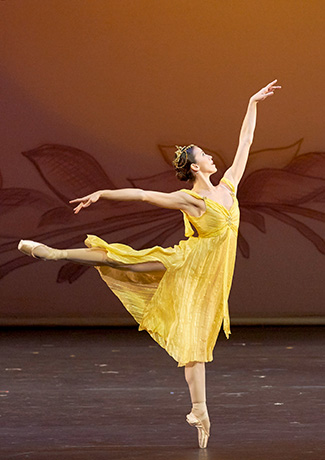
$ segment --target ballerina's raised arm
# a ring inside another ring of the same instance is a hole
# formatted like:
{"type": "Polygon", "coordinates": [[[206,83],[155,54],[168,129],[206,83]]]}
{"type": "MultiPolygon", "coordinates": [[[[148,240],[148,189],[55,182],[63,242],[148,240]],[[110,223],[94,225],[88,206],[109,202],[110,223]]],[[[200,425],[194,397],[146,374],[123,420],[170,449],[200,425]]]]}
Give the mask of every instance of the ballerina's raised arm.
{"type": "Polygon", "coordinates": [[[275,86],[277,79],[276,79],[264,87],[250,98],[246,114],[240,131],[239,142],[233,163],[229,169],[225,173],[224,177],[228,178],[236,186],[240,181],[244,173],[248,159],[249,151],[252,143],[256,124],[257,108],[257,103],[273,95],[276,90],[281,88],[281,86],[275,86]]]}

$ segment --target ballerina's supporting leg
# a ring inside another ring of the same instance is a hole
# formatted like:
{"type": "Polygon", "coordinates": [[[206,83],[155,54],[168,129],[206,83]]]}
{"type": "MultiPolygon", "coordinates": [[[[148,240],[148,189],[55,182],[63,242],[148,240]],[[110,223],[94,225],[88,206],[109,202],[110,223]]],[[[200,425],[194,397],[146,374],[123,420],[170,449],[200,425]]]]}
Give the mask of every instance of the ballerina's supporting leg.
{"type": "Polygon", "coordinates": [[[119,263],[107,257],[107,253],[104,249],[96,248],[64,249],[58,249],[52,248],[41,243],[38,243],[26,240],[22,240],[19,244],[18,249],[25,254],[28,255],[45,260],[65,260],[81,264],[93,266],[108,266],[124,270],[130,270],[136,272],[161,271],[166,269],[161,262],[147,262],[135,264],[127,264],[119,263]]]}
{"type": "Polygon", "coordinates": [[[191,413],[187,415],[187,420],[190,425],[198,427],[198,436],[199,446],[202,448],[206,448],[210,432],[210,422],[207,409],[206,400],[205,364],[204,362],[192,362],[185,365],[185,378],[189,388],[192,405],[191,413]]]}

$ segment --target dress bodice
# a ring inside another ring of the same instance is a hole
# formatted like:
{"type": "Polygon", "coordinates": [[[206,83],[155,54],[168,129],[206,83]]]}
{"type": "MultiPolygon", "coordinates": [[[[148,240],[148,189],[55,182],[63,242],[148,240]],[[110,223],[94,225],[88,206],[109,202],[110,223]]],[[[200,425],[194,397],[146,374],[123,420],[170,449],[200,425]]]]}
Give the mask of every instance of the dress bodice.
{"type": "Polygon", "coordinates": [[[223,177],[220,182],[224,182],[232,190],[228,192],[232,195],[233,203],[229,210],[223,205],[206,197],[204,197],[191,190],[183,189],[181,190],[199,199],[204,200],[206,207],[206,211],[199,217],[191,216],[184,212],[183,212],[185,228],[185,236],[189,237],[193,235],[194,233],[192,226],[196,229],[199,237],[209,237],[216,236],[224,232],[228,228],[232,230],[237,236],[240,216],[238,201],[235,192],[235,188],[229,179],[223,177]]]}

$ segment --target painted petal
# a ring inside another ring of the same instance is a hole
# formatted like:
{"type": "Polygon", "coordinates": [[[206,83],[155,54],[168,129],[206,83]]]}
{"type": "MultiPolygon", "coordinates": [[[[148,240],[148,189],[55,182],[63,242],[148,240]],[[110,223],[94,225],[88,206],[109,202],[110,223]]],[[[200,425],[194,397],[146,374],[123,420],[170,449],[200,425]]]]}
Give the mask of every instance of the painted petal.
{"type": "Polygon", "coordinates": [[[250,252],[250,250],[249,245],[247,241],[243,236],[241,231],[239,229],[238,236],[238,248],[242,254],[244,258],[249,258],[250,252]]]}
{"type": "Polygon", "coordinates": [[[38,148],[23,153],[34,165],[49,188],[62,200],[66,203],[71,199],[89,194],[96,190],[115,187],[98,162],[89,154],[81,150],[68,146],[52,144],[47,144],[38,148]]]}
{"type": "Polygon", "coordinates": [[[312,152],[297,157],[287,166],[283,169],[289,172],[301,175],[306,176],[325,179],[325,152],[312,152]]]}
{"type": "Polygon", "coordinates": [[[294,174],[285,170],[263,169],[253,173],[247,177],[238,192],[240,204],[243,206],[258,204],[299,204],[314,200],[319,195],[324,193],[325,187],[325,181],[321,179],[294,174]]]}
{"type": "Polygon", "coordinates": [[[38,262],[40,260],[31,257],[21,256],[23,257],[18,257],[12,260],[6,262],[0,265],[0,279],[1,279],[14,270],[30,264],[38,262]]]}
{"type": "Polygon", "coordinates": [[[240,214],[240,219],[242,222],[246,222],[251,224],[253,225],[259,230],[264,233],[266,233],[265,218],[260,214],[254,210],[253,210],[249,208],[241,207],[240,214]]]}
{"type": "Polygon", "coordinates": [[[3,214],[12,211],[16,211],[18,207],[22,206],[26,206],[42,210],[49,209],[50,207],[57,206],[58,202],[57,200],[43,193],[36,190],[23,188],[5,188],[0,190],[0,198],[1,214],[3,214]]]}
{"type": "Polygon", "coordinates": [[[88,266],[74,264],[69,262],[69,263],[64,264],[60,269],[57,276],[57,283],[69,282],[71,284],[79,278],[88,270],[92,267],[88,266]]]}
{"type": "Polygon", "coordinates": [[[249,158],[245,172],[245,178],[254,172],[265,167],[270,168],[281,169],[288,165],[298,154],[302,145],[303,139],[298,140],[298,141],[291,145],[279,148],[272,148],[264,149],[256,151],[250,151],[249,158]]]}
{"type": "Polygon", "coordinates": [[[176,190],[179,188],[180,182],[176,177],[174,171],[170,169],[170,170],[155,175],[142,178],[130,178],[128,179],[132,185],[132,186],[136,188],[140,188],[146,190],[155,190],[165,192],[171,192],[176,190]]]}
{"type": "Polygon", "coordinates": [[[269,207],[263,207],[262,210],[266,213],[287,224],[294,228],[305,237],[314,244],[315,247],[323,254],[325,254],[325,240],[321,237],[309,227],[300,221],[297,220],[286,214],[277,211],[277,209],[269,207]]]}
{"type": "Polygon", "coordinates": [[[320,193],[314,200],[316,202],[325,202],[325,189],[324,192],[320,193]]]}
{"type": "Polygon", "coordinates": [[[295,214],[314,219],[323,222],[325,222],[325,213],[313,209],[290,205],[281,204],[277,204],[276,206],[276,210],[283,213],[288,213],[295,214]]]}
{"type": "Polygon", "coordinates": [[[74,215],[68,207],[62,207],[58,207],[51,209],[43,214],[40,219],[38,227],[42,227],[50,225],[56,225],[61,226],[69,224],[74,223],[76,219],[74,215]]]}

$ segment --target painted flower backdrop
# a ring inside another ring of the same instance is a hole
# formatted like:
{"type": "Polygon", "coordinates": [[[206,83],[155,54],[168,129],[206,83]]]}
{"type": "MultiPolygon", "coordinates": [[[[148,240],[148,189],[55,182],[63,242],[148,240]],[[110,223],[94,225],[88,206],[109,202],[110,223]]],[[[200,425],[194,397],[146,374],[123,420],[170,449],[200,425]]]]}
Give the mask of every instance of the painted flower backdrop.
{"type": "MultiPolygon", "coordinates": [[[[115,184],[91,154],[69,146],[48,144],[23,153],[36,169],[53,194],[47,194],[35,189],[17,188],[3,188],[0,176],[0,195],[1,217],[0,251],[3,261],[0,266],[0,278],[17,269],[39,260],[21,255],[16,249],[20,238],[40,241],[59,248],[81,246],[86,234],[97,234],[110,242],[113,235],[115,240],[141,248],[163,243],[184,225],[181,213],[132,202],[100,202],[75,216],[68,201],[73,198],[85,195],[99,189],[116,188],[115,184]],[[118,238],[119,231],[125,238],[118,238]]],[[[325,222],[325,213],[311,207],[325,203],[325,152],[311,152],[300,154],[302,139],[289,146],[275,149],[265,149],[251,153],[245,174],[239,185],[237,194],[240,206],[241,218],[238,239],[238,249],[245,258],[249,258],[250,246],[244,235],[246,225],[250,224],[266,234],[265,215],[269,215],[294,228],[313,244],[320,253],[325,254],[325,239],[308,225],[309,219],[325,222]]],[[[174,155],[174,146],[160,146],[159,151],[169,167],[165,172],[141,178],[129,179],[131,186],[168,192],[177,189],[179,183],[175,178],[171,163],[174,155]]],[[[74,282],[90,267],[66,263],[58,270],[57,282],[74,282]]],[[[227,168],[223,159],[216,151],[202,147],[213,157],[219,171],[212,177],[217,184],[227,168]]]]}

